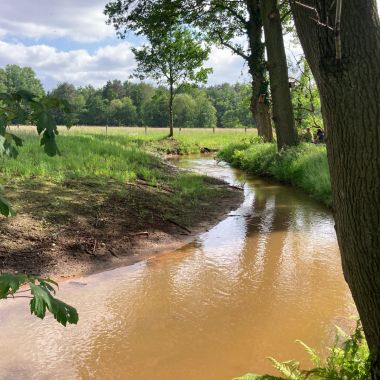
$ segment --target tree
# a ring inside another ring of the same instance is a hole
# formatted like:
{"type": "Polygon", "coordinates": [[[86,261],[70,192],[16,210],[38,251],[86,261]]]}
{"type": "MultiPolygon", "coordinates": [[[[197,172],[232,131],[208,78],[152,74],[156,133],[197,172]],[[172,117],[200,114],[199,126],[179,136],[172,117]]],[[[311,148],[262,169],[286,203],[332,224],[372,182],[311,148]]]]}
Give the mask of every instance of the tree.
{"type": "Polygon", "coordinates": [[[36,74],[31,67],[21,67],[17,65],[11,64],[12,65],[7,65],[4,69],[0,69],[0,91],[8,93],[14,93],[20,90],[25,90],[30,92],[36,95],[37,97],[41,97],[45,95],[45,92],[42,85],[40,80],[36,76],[36,74]]]}
{"type": "Polygon", "coordinates": [[[72,125],[78,123],[80,114],[83,110],[85,106],[85,98],[81,93],[77,91],[74,85],[66,82],[60,84],[54,89],[49,93],[49,96],[56,99],[63,100],[69,104],[72,112],[68,113],[61,109],[57,109],[54,113],[55,121],[60,125],[72,125]]]}
{"type": "Polygon", "coordinates": [[[137,115],[136,108],[133,104],[132,100],[128,97],[124,97],[121,99],[115,99],[110,102],[108,112],[109,118],[112,122],[113,125],[134,125],[136,121],[137,115]]]}
{"type": "MultiPolygon", "coordinates": [[[[0,91],[5,93],[12,94],[18,91],[28,91],[38,97],[44,97],[45,92],[40,81],[36,76],[35,72],[29,67],[21,67],[13,64],[11,65],[7,65],[4,69],[0,69],[0,91]]],[[[25,100],[23,100],[24,106],[22,109],[23,112],[19,112],[12,121],[13,124],[26,124],[29,122],[27,109],[25,100]]]]}
{"type": "Polygon", "coordinates": [[[137,119],[136,121],[137,125],[142,126],[143,124],[143,114],[142,110],[145,103],[152,99],[155,93],[155,88],[151,85],[143,82],[137,83],[133,83],[126,80],[123,85],[127,96],[131,98],[136,108],[137,114],[137,119]]]}
{"type": "Polygon", "coordinates": [[[223,114],[222,119],[222,123],[221,127],[224,128],[240,128],[243,126],[242,125],[239,119],[238,113],[234,110],[229,110],[223,114]]]}
{"type": "Polygon", "coordinates": [[[194,38],[196,37],[190,30],[183,26],[176,26],[162,32],[156,33],[155,29],[151,30],[148,36],[149,40],[149,44],[145,45],[138,49],[132,49],[138,64],[136,71],[136,76],[142,79],[149,77],[168,87],[169,91],[169,102],[168,106],[169,124],[170,131],[168,137],[173,137],[173,125],[174,121],[173,106],[173,102],[176,92],[185,84],[193,84],[201,82],[206,82],[208,73],[210,73],[212,69],[202,67],[204,61],[208,58],[209,52],[209,48],[205,48],[194,38]]]}
{"type": "Polygon", "coordinates": [[[342,5],[342,1],[324,0],[318,1],[304,0],[300,2],[292,2],[292,9],[296,27],[305,55],[316,81],[321,99],[323,120],[328,134],[327,143],[328,160],[331,178],[333,206],[337,237],[342,258],[343,273],[350,288],[359,313],[372,357],[372,379],[380,379],[380,202],[380,105],[379,101],[380,87],[380,22],[375,0],[352,0],[342,5]]]}
{"type": "Polygon", "coordinates": [[[216,114],[216,110],[209,99],[205,95],[200,95],[195,98],[195,105],[197,112],[196,113],[194,123],[195,121],[194,127],[201,128],[215,128],[217,119],[216,114]]]}
{"type": "Polygon", "coordinates": [[[156,94],[148,101],[142,105],[142,109],[143,121],[145,125],[155,127],[164,127],[168,125],[169,119],[167,109],[169,96],[167,91],[161,88],[157,90],[156,94]]]}
{"type": "Polygon", "coordinates": [[[102,97],[99,93],[95,95],[87,98],[85,107],[82,112],[80,116],[80,123],[86,125],[104,125],[108,124],[108,101],[102,97]]]}
{"type": "Polygon", "coordinates": [[[296,127],[299,131],[303,130],[308,127],[323,128],[323,123],[321,113],[320,99],[317,87],[309,66],[304,56],[303,56],[296,62],[296,66],[294,69],[295,77],[292,79],[293,83],[291,91],[296,127]]]}
{"type": "Polygon", "coordinates": [[[188,94],[183,93],[177,95],[174,100],[173,108],[174,114],[174,125],[180,128],[193,127],[195,126],[196,118],[196,103],[194,99],[188,94]]]}
{"type": "Polygon", "coordinates": [[[262,27],[259,0],[230,1],[226,0],[190,0],[186,1],[174,0],[117,0],[106,4],[105,13],[109,18],[109,22],[114,25],[120,36],[124,36],[128,29],[135,30],[139,35],[144,33],[144,20],[150,18],[157,28],[161,22],[176,22],[180,19],[193,25],[206,34],[208,41],[231,50],[235,54],[241,56],[247,63],[252,79],[252,93],[251,110],[259,133],[266,141],[272,141],[273,137],[269,107],[266,73],[266,68],[264,56],[264,46],[262,42],[262,27]],[[241,37],[246,37],[248,42],[246,47],[240,43],[241,37]]]}
{"type": "Polygon", "coordinates": [[[127,95],[124,87],[121,81],[116,79],[114,80],[109,80],[103,88],[102,90],[102,94],[103,98],[109,100],[107,101],[111,101],[115,99],[120,99],[127,95]]]}
{"type": "Polygon", "coordinates": [[[278,150],[288,146],[292,146],[297,145],[298,141],[297,133],[295,128],[293,111],[289,86],[288,70],[286,58],[283,38],[280,12],[277,0],[261,0],[260,5],[265,37],[265,42],[268,60],[268,66],[273,107],[273,119],[275,124],[278,150]]]}

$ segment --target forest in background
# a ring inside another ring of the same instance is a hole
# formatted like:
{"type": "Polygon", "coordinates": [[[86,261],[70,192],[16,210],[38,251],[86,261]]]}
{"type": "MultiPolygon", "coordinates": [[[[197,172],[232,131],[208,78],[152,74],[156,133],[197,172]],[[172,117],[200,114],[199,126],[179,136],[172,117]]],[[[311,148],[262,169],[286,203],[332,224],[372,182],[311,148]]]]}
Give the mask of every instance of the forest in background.
{"type": "MultiPolygon", "coordinates": [[[[133,126],[166,127],[169,123],[169,118],[167,110],[169,93],[167,89],[161,86],[157,86],[144,82],[121,81],[117,79],[110,80],[102,87],[96,88],[91,85],[76,87],[72,84],[67,82],[60,83],[50,91],[46,91],[33,69],[16,65],[8,65],[0,70],[0,92],[11,93],[22,89],[30,91],[39,96],[46,95],[68,101],[71,106],[72,113],[68,114],[61,110],[55,110],[54,115],[57,124],[89,125],[133,126]]],[[[174,126],[180,128],[251,128],[255,127],[250,109],[251,87],[250,83],[224,83],[219,85],[197,87],[191,86],[184,86],[179,90],[174,99],[174,126]]],[[[293,70],[294,75],[299,77],[291,82],[296,125],[298,129],[303,129],[307,126],[318,127],[322,126],[319,95],[310,72],[303,59],[293,70]]],[[[27,124],[26,115],[20,115],[14,120],[14,124],[27,124]]]]}

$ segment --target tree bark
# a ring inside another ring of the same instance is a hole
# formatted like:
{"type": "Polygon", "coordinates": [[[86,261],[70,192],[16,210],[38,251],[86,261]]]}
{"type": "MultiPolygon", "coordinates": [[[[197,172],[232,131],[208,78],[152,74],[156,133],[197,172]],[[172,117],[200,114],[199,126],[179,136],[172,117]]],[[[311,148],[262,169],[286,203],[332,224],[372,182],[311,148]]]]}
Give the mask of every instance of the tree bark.
{"type": "Polygon", "coordinates": [[[261,91],[266,81],[265,76],[266,71],[264,55],[264,46],[262,42],[262,22],[258,0],[246,0],[247,9],[249,14],[249,20],[247,23],[247,33],[250,49],[250,54],[248,58],[248,63],[249,71],[252,77],[252,85],[251,108],[252,115],[258,130],[258,135],[262,137],[267,142],[273,142],[273,133],[271,120],[268,101],[265,97],[268,93],[262,94],[261,91]]]}
{"type": "Polygon", "coordinates": [[[289,85],[288,70],[284,45],[280,15],[278,7],[277,0],[261,0],[261,15],[264,28],[265,40],[268,61],[267,65],[269,72],[273,109],[273,118],[276,132],[278,151],[285,147],[297,145],[298,141],[298,137],[295,127],[293,109],[292,105],[289,85]]]}
{"type": "Polygon", "coordinates": [[[350,288],[359,313],[372,357],[372,379],[380,380],[380,100],[380,23],[375,0],[351,0],[343,3],[340,28],[340,45],[342,57],[338,59],[333,31],[321,24],[334,28],[335,5],[331,8],[333,0],[303,0],[302,5],[295,1],[292,6],[296,28],[306,56],[318,86],[321,98],[323,120],[328,131],[327,148],[332,187],[333,205],[337,236],[341,254],[344,276],[350,288]]]}
{"type": "Polygon", "coordinates": [[[171,82],[170,86],[169,103],[169,137],[173,137],[174,135],[174,121],[173,106],[174,92],[173,85],[171,82]]]}

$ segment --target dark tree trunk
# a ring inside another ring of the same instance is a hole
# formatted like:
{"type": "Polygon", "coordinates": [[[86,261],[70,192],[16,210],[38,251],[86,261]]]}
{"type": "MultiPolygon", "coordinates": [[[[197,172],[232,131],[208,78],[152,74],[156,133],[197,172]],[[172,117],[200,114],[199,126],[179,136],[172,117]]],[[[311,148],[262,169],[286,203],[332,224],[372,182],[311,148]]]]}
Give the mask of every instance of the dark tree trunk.
{"type": "MultiPolygon", "coordinates": [[[[316,11],[294,2],[293,11],[296,28],[308,61],[317,83],[321,98],[323,119],[328,132],[327,149],[332,186],[333,204],[337,236],[342,258],[343,271],[350,288],[358,310],[372,356],[372,379],[380,380],[380,97],[380,23],[375,0],[352,0],[343,2],[341,21],[341,42],[342,60],[337,59],[336,44],[333,32],[320,24],[328,24],[334,26],[335,6],[330,10],[333,0],[319,0],[316,11]],[[318,18],[319,24],[312,20],[318,18]]],[[[314,9],[316,2],[311,0],[303,0],[302,3],[314,9]]]]}
{"type": "Polygon", "coordinates": [[[251,109],[252,115],[258,130],[258,135],[262,137],[267,142],[273,142],[273,133],[268,101],[265,97],[267,96],[267,91],[263,93],[262,89],[267,87],[265,77],[266,69],[264,55],[264,46],[262,42],[262,24],[259,4],[259,0],[246,0],[247,9],[249,14],[249,20],[247,24],[247,32],[250,49],[250,55],[248,58],[248,63],[249,71],[252,77],[252,86],[251,109]]]}
{"type": "Polygon", "coordinates": [[[174,133],[174,120],[173,107],[174,93],[173,84],[170,84],[169,104],[169,137],[173,137],[174,133]]]}
{"type": "Polygon", "coordinates": [[[288,71],[285,51],[282,30],[280,14],[278,8],[277,0],[261,0],[261,15],[264,28],[266,50],[267,51],[269,76],[273,107],[273,117],[277,139],[277,145],[279,150],[287,146],[292,146],[297,145],[298,141],[297,133],[295,127],[294,118],[289,85],[288,71]]]}
{"type": "Polygon", "coordinates": [[[268,87],[265,83],[264,77],[259,73],[254,71],[255,64],[253,67],[250,71],[255,74],[252,74],[253,81],[252,82],[251,110],[253,118],[255,122],[258,132],[258,136],[262,137],[265,142],[273,142],[273,133],[270,113],[270,109],[267,97],[268,97],[268,92],[261,89],[268,87]]]}

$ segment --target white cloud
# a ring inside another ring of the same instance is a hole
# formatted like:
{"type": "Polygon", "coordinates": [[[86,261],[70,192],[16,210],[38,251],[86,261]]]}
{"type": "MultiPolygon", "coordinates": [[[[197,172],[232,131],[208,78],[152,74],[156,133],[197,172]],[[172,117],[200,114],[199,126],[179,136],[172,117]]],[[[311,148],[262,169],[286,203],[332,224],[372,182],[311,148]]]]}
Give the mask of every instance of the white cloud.
{"type": "Polygon", "coordinates": [[[209,60],[205,64],[206,67],[213,67],[213,74],[209,78],[209,83],[212,84],[221,83],[225,82],[234,83],[238,81],[245,81],[249,80],[249,76],[248,71],[246,65],[244,65],[245,61],[240,57],[231,53],[228,49],[223,49],[213,48],[211,52],[209,60]]]}
{"type": "Polygon", "coordinates": [[[111,45],[100,48],[91,54],[87,51],[82,49],[69,51],[60,51],[53,47],[45,45],[40,45],[26,46],[22,44],[13,44],[0,41],[0,67],[10,64],[16,64],[22,66],[29,66],[33,68],[46,86],[49,88],[59,82],[67,81],[77,85],[92,84],[96,86],[103,85],[107,80],[117,78],[123,80],[128,79],[135,67],[135,62],[133,54],[131,50],[131,45],[127,42],[122,42],[116,45],[111,45]]]}
{"type": "Polygon", "coordinates": [[[68,38],[74,41],[81,42],[95,42],[107,37],[116,35],[112,27],[105,24],[106,16],[102,13],[107,0],[40,0],[36,1],[26,0],[1,0],[0,5],[0,35],[22,36],[34,39],[46,38],[50,39],[59,38],[68,38]]]}
{"type": "MultiPolygon", "coordinates": [[[[92,54],[84,49],[61,51],[53,47],[44,44],[28,46],[20,43],[9,43],[0,41],[0,67],[10,64],[16,64],[22,66],[29,66],[34,69],[46,88],[50,89],[58,83],[67,81],[78,86],[89,84],[96,86],[103,86],[107,80],[113,79],[128,80],[136,65],[131,49],[132,45],[126,41],[113,45],[109,45],[99,48],[92,54]]],[[[243,67],[244,61],[237,56],[233,55],[227,50],[213,49],[210,58],[206,63],[205,67],[213,67],[214,72],[209,78],[209,83],[214,84],[218,83],[242,81],[248,79],[247,70],[243,67]]]]}

